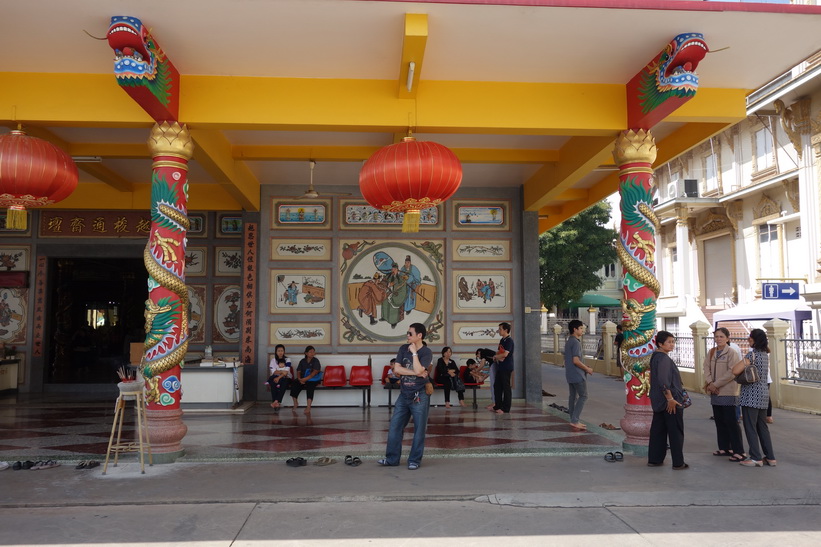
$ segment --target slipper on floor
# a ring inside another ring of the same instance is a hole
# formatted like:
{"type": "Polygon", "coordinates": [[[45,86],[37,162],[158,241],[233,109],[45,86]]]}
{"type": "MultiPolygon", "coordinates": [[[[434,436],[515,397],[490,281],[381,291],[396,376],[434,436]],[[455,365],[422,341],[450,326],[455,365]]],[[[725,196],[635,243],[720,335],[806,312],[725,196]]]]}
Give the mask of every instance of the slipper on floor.
{"type": "Polygon", "coordinates": [[[15,470],[21,470],[22,468],[22,463],[21,461],[17,461],[12,465],[12,469],[15,470]]]}
{"type": "Polygon", "coordinates": [[[362,462],[360,458],[358,457],[353,457],[351,462],[350,465],[355,467],[361,465],[362,462]]]}
{"type": "Polygon", "coordinates": [[[40,470],[54,468],[60,466],[60,463],[53,460],[48,460],[40,463],[39,465],[32,467],[32,470],[40,470]]]}
{"type": "Polygon", "coordinates": [[[25,470],[29,470],[33,467],[42,462],[33,462],[29,460],[22,463],[22,469],[25,470]]]}
{"type": "Polygon", "coordinates": [[[100,465],[100,462],[92,460],[86,463],[86,469],[89,469],[97,467],[100,465]]]}
{"type": "Polygon", "coordinates": [[[747,459],[746,456],[738,454],[734,454],[732,457],[728,458],[728,461],[736,463],[739,463],[747,459]]]}
{"type": "Polygon", "coordinates": [[[324,466],[331,465],[336,463],[338,462],[334,459],[327,457],[319,457],[314,463],[315,466],[324,466]]]}
{"type": "Polygon", "coordinates": [[[608,423],[603,423],[598,427],[600,427],[607,430],[620,430],[620,428],[608,423]]]}
{"type": "Polygon", "coordinates": [[[732,456],[733,454],[732,452],[724,450],[717,450],[712,453],[713,456],[723,456],[727,457],[728,456],[732,456]]]}
{"type": "Polygon", "coordinates": [[[300,467],[300,462],[299,464],[298,458],[291,458],[286,461],[286,465],[292,467],[300,467]]]}
{"type": "Polygon", "coordinates": [[[617,462],[621,462],[624,460],[624,456],[622,452],[618,451],[613,452],[616,463],[617,462]]]}
{"type": "Polygon", "coordinates": [[[353,458],[354,457],[350,455],[346,455],[344,459],[344,463],[349,466],[352,465],[353,458]]]}
{"type": "Polygon", "coordinates": [[[80,461],[75,467],[75,469],[79,470],[84,469],[87,467],[88,461],[80,461]]]}
{"type": "Polygon", "coordinates": [[[609,452],[605,454],[604,458],[606,462],[612,463],[616,461],[615,456],[613,452],[609,452]]]}
{"type": "Polygon", "coordinates": [[[0,470],[4,470],[9,468],[10,466],[8,462],[3,461],[1,462],[0,463],[0,470]]]}

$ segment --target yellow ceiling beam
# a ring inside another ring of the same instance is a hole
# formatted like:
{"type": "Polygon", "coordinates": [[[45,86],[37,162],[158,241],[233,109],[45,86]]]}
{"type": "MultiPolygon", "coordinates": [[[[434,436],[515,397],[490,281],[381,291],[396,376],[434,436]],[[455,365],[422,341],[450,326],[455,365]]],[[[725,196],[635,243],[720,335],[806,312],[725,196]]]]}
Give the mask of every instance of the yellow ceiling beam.
{"type": "MultiPolygon", "coordinates": [[[[496,82],[420,81],[416,100],[396,97],[396,80],[262,78],[182,75],[180,120],[195,129],[253,129],[327,131],[374,131],[405,134],[410,120],[416,120],[416,132],[487,134],[594,136],[613,135],[627,127],[624,85],[496,82]]],[[[153,121],[126,93],[112,85],[112,75],[71,74],[0,73],[0,123],[13,123],[17,120],[36,125],[88,127],[152,127],[153,121]]],[[[744,118],[733,98],[743,97],[743,91],[700,89],[699,96],[717,97],[718,106],[706,99],[695,98],[670,117],[670,122],[737,121],[744,118]]]]}
{"type": "Polygon", "coordinates": [[[572,188],[563,191],[562,193],[558,195],[555,199],[559,201],[571,201],[582,200],[587,199],[588,195],[588,189],[578,189],[572,188]]]}
{"type": "Polygon", "coordinates": [[[612,153],[615,136],[614,132],[614,136],[596,137],[573,137],[559,150],[559,161],[555,164],[549,164],[544,166],[527,181],[524,186],[524,210],[537,211],[551,201],[558,199],[559,195],[568,190],[590,171],[603,163],[612,153]]]}
{"type": "MultiPolygon", "coordinates": [[[[691,149],[710,137],[727,129],[732,124],[728,123],[691,123],[681,127],[665,138],[656,143],[658,152],[654,167],[657,168],[691,149]]],[[[619,177],[617,172],[613,172],[605,177],[588,190],[586,199],[571,201],[563,205],[560,213],[543,213],[540,209],[540,216],[546,214],[547,218],[539,218],[539,229],[541,234],[569,218],[618,191],[619,177]]]]}
{"type": "MultiPolygon", "coordinates": [[[[120,192],[103,183],[83,183],[66,199],[58,203],[45,207],[49,209],[104,210],[149,210],[151,205],[151,183],[138,183],[133,185],[133,190],[129,192],[120,192]]],[[[224,188],[216,184],[190,184],[189,189],[188,209],[194,211],[206,211],[217,210],[224,211],[241,210],[242,208],[224,188]]]]}
{"type": "MultiPolygon", "coordinates": [[[[322,161],[356,162],[366,160],[381,147],[374,146],[276,146],[254,145],[235,145],[232,149],[232,155],[235,160],[252,161],[306,161],[311,159],[322,161]]],[[[451,148],[462,163],[527,164],[539,164],[559,161],[559,151],[552,150],[488,149],[482,148],[451,148]]]]}
{"type": "Polygon", "coordinates": [[[400,63],[398,97],[405,99],[412,99],[416,97],[419,86],[420,78],[428,34],[428,23],[427,14],[410,14],[405,14],[403,45],[400,63]]]}
{"type": "Polygon", "coordinates": [[[709,123],[726,123],[731,124],[736,123],[746,117],[746,97],[749,91],[741,89],[700,88],[692,99],[681,106],[666,118],[665,122],[677,122],[690,123],[694,122],[709,123]]]}
{"type": "Polygon", "coordinates": [[[241,161],[235,161],[232,155],[231,145],[222,132],[214,130],[190,129],[191,136],[195,143],[194,159],[199,162],[235,201],[240,204],[242,208],[248,211],[260,211],[260,183],[245,163],[241,161]]]}
{"type": "MultiPolygon", "coordinates": [[[[151,155],[146,143],[107,143],[72,143],[70,146],[70,153],[74,156],[99,156],[103,158],[116,159],[150,159],[151,155]]],[[[149,133],[146,131],[146,139],[149,133]]]]}

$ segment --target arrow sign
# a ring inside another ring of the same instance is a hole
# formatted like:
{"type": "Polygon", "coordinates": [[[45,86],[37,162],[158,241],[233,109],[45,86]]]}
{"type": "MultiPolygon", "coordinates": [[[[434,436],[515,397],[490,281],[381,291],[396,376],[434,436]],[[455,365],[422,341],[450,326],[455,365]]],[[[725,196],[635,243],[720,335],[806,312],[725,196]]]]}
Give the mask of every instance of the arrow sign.
{"type": "Polygon", "coordinates": [[[762,298],[765,300],[783,300],[787,299],[792,300],[799,300],[799,294],[798,283],[763,283],[762,288],[762,298]]]}

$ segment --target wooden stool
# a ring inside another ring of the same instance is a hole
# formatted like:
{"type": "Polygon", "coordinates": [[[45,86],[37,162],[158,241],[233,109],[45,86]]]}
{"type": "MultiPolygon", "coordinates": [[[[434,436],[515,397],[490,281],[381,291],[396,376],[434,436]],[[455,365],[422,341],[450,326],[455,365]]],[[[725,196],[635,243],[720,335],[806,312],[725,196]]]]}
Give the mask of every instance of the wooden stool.
{"type": "Polygon", "coordinates": [[[145,474],[144,463],[144,442],[143,437],[145,433],[145,444],[147,448],[149,460],[149,466],[153,466],[150,442],[148,436],[146,416],[146,405],[143,382],[121,382],[118,386],[120,390],[120,394],[115,403],[115,413],[104,466],[102,474],[105,476],[111,453],[115,453],[113,467],[117,466],[120,453],[129,452],[139,452],[140,456],[141,473],[145,474]],[[123,420],[126,404],[130,400],[135,401],[138,442],[121,442],[123,420]],[[115,431],[117,435],[116,445],[114,441],[115,431]]]}

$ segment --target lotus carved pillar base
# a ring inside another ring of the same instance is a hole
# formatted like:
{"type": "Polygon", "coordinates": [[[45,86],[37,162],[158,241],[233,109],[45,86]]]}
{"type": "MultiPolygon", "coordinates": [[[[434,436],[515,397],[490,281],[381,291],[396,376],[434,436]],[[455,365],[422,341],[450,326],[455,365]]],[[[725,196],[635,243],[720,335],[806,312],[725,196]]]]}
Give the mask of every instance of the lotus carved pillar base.
{"type": "Polygon", "coordinates": [[[168,409],[154,410],[150,409],[146,411],[149,438],[153,457],[153,463],[172,463],[178,458],[184,455],[184,449],[180,443],[187,431],[187,427],[182,420],[183,411],[179,409],[168,409]]]}
{"type": "Polygon", "coordinates": [[[640,405],[628,404],[624,405],[625,411],[625,416],[620,420],[620,425],[626,436],[623,445],[624,449],[630,451],[635,455],[640,456],[646,456],[648,451],[650,427],[652,421],[653,413],[651,406],[646,404],[640,405]]]}

